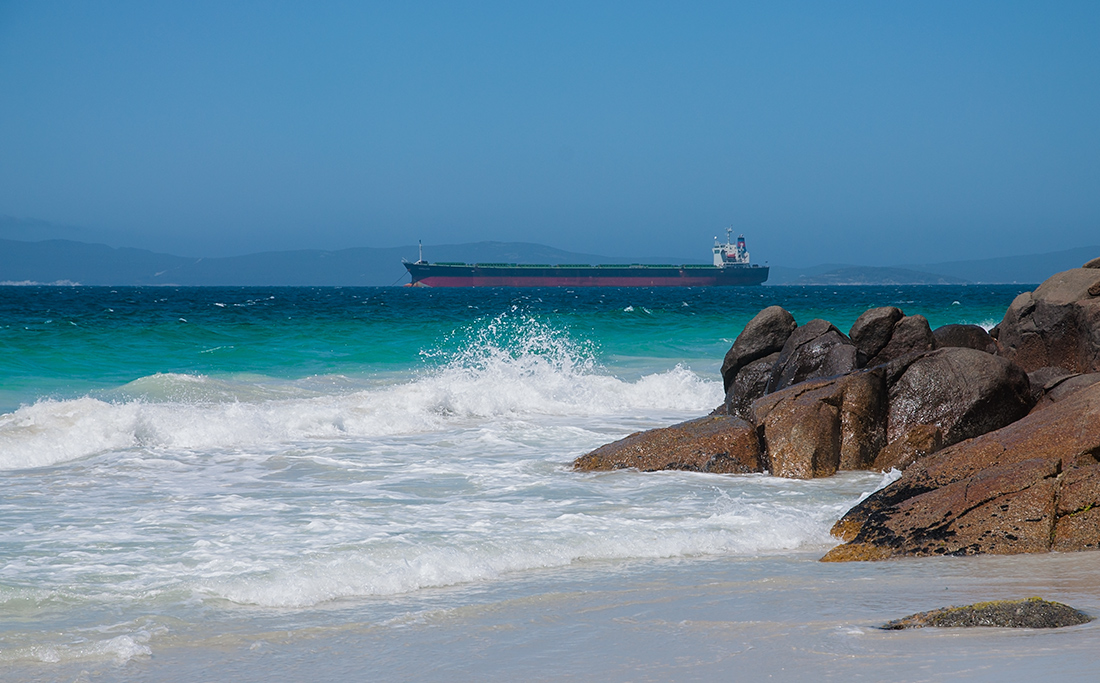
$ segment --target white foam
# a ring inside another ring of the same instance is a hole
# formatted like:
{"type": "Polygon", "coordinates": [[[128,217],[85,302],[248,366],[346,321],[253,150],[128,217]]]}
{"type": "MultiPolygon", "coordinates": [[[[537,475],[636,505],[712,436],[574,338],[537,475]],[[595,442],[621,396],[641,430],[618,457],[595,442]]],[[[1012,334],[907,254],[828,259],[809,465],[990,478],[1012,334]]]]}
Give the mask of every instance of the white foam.
{"type": "Polygon", "coordinates": [[[513,572],[564,567],[580,562],[718,555],[751,555],[830,544],[828,529],[837,512],[834,506],[810,505],[803,507],[725,497],[711,516],[676,515],[649,519],[617,514],[608,516],[574,513],[499,529],[487,529],[485,534],[451,532],[448,539],[436,544],[388,542],[346,553],[328,553],[292,562],[274,571],[242,572],[230,579],[203,582],[204,592],[239,603],[271,607],[303,607],[341,598],[401,594],[421,589],[492,580],[513,572]]]}
{"type": "Polygon", "coordinates": [[[589,351],[563,334],[533,320],[496,318],[478,327],[454,354],[426,353],[436,365],[398,383],[357,391],[338,385],[334,392],[323,393],[316,382],[277,382],[268,378],[247,377],[232,379],[162,373],[137,380],[118,390],[119,401],[87,397],[71,400],[43,400],[0,417],[0,470],[48,466],[103,452],[135,448],[238,449],[296,442],[423,433],[505,415],[578,416],[708,410],[721,401],[721,383],[704,379],[682,366],[627,382],[602,372],[589,351]]]}
{"type": "Polygon", "coordinates": [[[71,639],[67,642],[37,643],[0,649],[0,662],[38,661],[45,663],[59,663],[75,661],[112,661],[117,665],[121,665],[137,657],[149,656],[153,653],[149,645],[154,635],[165,633],[167,629],[162,626],[139,626],[130,632],[110,637],[104,637],[103,631],[118,630],[126,624],[113,627],[82,630],[76,634],[65,634],[71,639]]]}

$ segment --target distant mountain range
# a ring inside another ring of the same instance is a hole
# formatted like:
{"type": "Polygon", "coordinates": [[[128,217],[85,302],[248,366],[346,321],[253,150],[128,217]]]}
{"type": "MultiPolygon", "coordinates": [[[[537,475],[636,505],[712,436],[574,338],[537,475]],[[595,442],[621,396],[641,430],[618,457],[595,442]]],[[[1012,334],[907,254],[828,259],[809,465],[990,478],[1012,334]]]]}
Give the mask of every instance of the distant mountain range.
{"type": "MultiPolygon", "coordinates": [[[[418,259],[417,245],[390,248],[357,248],[332,251],[310,250],[267,252],[230,257],[208,258],[184,257],[131,248],[120,248],[62,239],[35,241],[0,239],[0,284],[164,285],[207,286],[382,286],[403,284],[409,280],[401,261],[418,259]]],[[[800,269],[772,266],[768,285],[877,285],[993,283],[1039,283],[1055,272],[1078,266],[1100,255],[1100,245],[1035,255],[893,267],[875,267],[835,264],[800,269]]],[[[434,261],[472,262],[587,263],[667,263],[670,257],[620,258],[571,252],[537,244],[513,242],[480,242],[425,247],[425,256],[434,261]]]]}
{"type": "Polygon", "coordinates": [[[1077,267],[1100,255],[1100,246],[1089,246],[1054,252],[995,258],[907,265],[895,267],[873,267],[844,264],[827,264],[806,268],[788,268],[774,265],[771,269],[768,284],[777,285],[855,285],[1000,283],[1017,284],[1033,284],[1042,282],[1054,273],[1077,267]]]}
{"type": "MultiPolygon", "coordinates": [[[[46,284],[225,286],[382,286],[402,284],[409,279],[401,259],[415,261],[418,257],[418,245],[391,248],[355,248],[331,251],[311,250],[266,252],[230,257],[208,258],[182,257],[133,248],[119,248],[60,239],[34,242],[0,239],[0,283],[11,284],[37,283],[46,284]]],[[[668,263],[668,256],[627,259],[571,252],[531,243],[480,242],[425,247],[425,256],[434,261],[473,262],[531,262],[551,264],[572,263],[668,263]]]]}

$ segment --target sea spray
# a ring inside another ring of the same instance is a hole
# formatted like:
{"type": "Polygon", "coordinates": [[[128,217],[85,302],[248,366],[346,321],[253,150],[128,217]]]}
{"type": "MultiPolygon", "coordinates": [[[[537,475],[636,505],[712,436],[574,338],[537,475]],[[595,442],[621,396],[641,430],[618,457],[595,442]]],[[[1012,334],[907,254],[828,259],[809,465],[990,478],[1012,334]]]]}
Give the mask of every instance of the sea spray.
{"type": "Polygon", "coordinates": [[[543,604],[542,589],[574,571],[605,586],[675,564],[677,580],[688,585],[711,558],[747,569],[769,568],[760,586],[787,580],[814,562],[832,543],[828,528],[849,506],[890,478],[879,473],[846,473],[818,482],[680,472],[576,474],[569,466],[574,457],[631,432],[701,416],[721,402],[720,358],[745,321],[767,304],[785,305],[801,322],[820,315],[843,323],[869,304],[907,300],[906,309],[938,323],[993,320],[1016,292],[972,287],[881,292],[767,288],[745,291],[524,292],[298,289],[24,288],[0,301],[0,337],[7,351],[0,361],[0,467],[4,472],[0,512],[0,662],[75,663],[79,669],[183,652],[200,661],[227,642],[264,654],[267,642],[297,643],[344,628],[416,623],[429,608],[451,616],[483,595],[509,594],[543,604]]]}
{"type": "Polygon", "coordinates": [[[423,433],[459,426],[465,421],[508,415],[552,416],[705,411],[721,401],[720,383],[706,380],[680,366],[629,382],[610,375],[596,363],[592,351],[563,332],[531,318],[502,316],[469,326],[453,351],[426,350],[429,366],[403,382],[352,392],[344,382],[330,395],[298,387],[299,382],[278,382],[271,378],[215,378],[167,373],[135,380],[115,393],[138,393],[145,398],[111,402],[89,397],[65,401],[43,400],[0,417],[0,470],[48,466],[98,453],[131,449],[234,449],[304,442],[423,433]]]}

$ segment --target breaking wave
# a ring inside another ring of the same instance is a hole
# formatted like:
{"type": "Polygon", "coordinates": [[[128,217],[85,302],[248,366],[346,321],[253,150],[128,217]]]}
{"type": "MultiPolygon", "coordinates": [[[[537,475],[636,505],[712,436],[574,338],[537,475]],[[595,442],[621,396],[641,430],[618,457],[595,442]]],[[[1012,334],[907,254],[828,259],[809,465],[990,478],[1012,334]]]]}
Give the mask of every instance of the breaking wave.
{"type": "Polygon", "coordinates": [[[548,325],[528,317],[502,315],[459,332],[444,344],[455,349],[425,351],[425,368],[401,380],[366,388],[338,378],[278,382],[269,378],[225,378],[165,373],[140,378],[105,397],[87,396],[69,400],[45,399],[0,416],[0,470],[48,466],[104,452],[136,448],[231,449],[308,441],[415,434],[445,429],[464,421],[477,421],[511,415],[591,416],[708,410],[721,401],[721,383],[704,379],[681,366],[626,382],[607,373],[597,364],[593,348],[548,325]]]}

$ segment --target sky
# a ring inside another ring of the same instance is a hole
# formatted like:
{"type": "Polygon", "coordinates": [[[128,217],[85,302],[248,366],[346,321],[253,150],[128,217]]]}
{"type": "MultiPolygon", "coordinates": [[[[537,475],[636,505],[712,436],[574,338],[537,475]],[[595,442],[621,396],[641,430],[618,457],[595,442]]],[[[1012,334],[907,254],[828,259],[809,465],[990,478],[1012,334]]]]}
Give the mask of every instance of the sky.
{"type": "Polygon", "coordinates": [[[755,261],[796,267],[825,263],[898,265],[1043,252],[1100,244],[1100,3],[1094,2],[492,2],[0,2],[0,215],[80,228],[73,237],[188,255],[220,256],[260,251],[519,240],[595,254],[708,258],[713,237],[729,226],[746,236],[755,261]]]}

